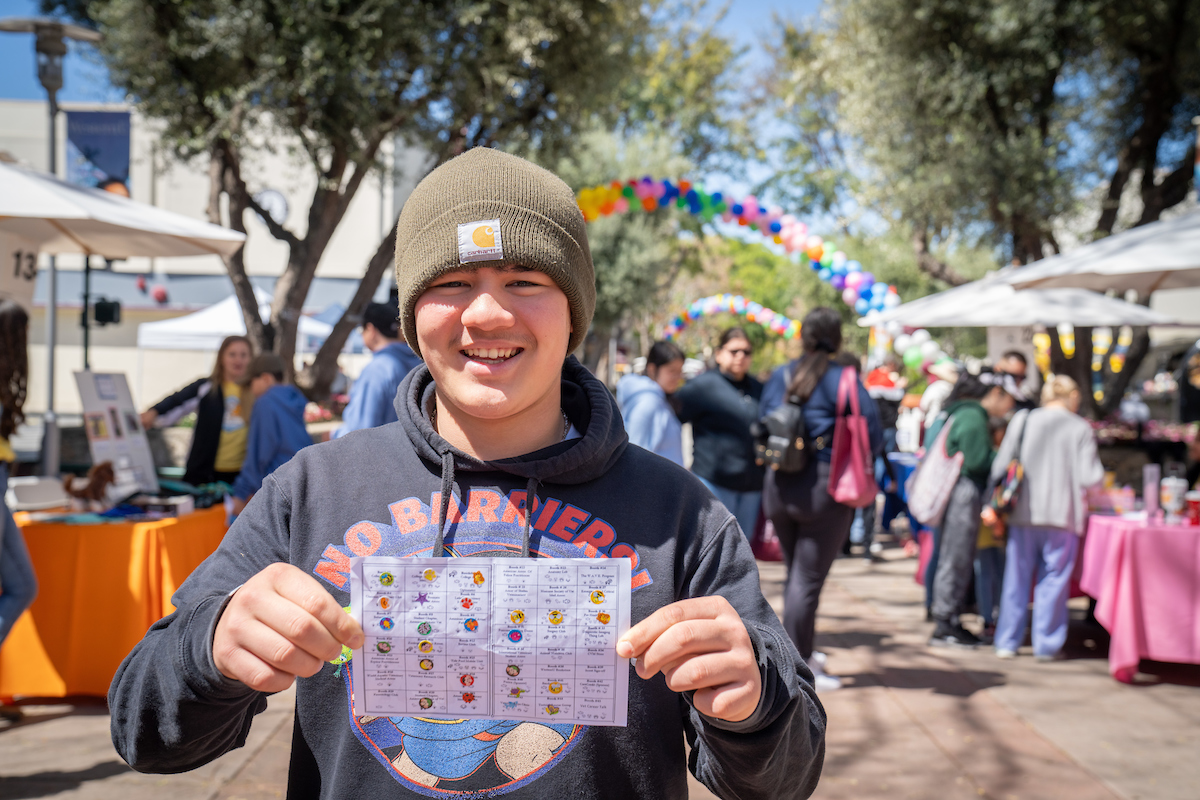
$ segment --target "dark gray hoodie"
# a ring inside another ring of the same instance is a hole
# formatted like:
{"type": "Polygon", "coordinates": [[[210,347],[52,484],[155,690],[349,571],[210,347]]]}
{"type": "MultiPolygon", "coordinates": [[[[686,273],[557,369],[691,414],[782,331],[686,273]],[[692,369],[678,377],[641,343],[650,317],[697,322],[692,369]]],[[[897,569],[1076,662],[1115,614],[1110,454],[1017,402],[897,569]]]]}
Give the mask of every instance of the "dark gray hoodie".
{"type": "Polygon", "coordinates": [[[441,549],[449,556],[628,557],[633,561],[632,623],[675,600],[708,595],[724,595],[742,616],[757,654],[763,685],[762,703],[749,719],[735,724],[704,717],[691,706],[689,696],[669,691],[661,674],[647,681],[630,676],[629,723],[625,728],[525,723],[514,721],[352,717],[348,668],[330,663],[313,677],[299,680],[288,792],[290,798],[492,797],[687,798],[684,739],[691,743],[691,771],[722,798],[805,798],[815,789],[823,761],[825,716],[811,686],[811,676],[761,593],[755,562],[734,518],[692,475],[666,460],[628,444],[617,408],[608,390],[572,357],[563,365],[562,406],[582,436],[518,458],[480,463],[440,438],[427,417],[433,381],[423,365],[408,375],[396,396],[399,421],[307,449],[267,478],[220,546],[177,591],[176,612],[155,624],[118,670],[109,693],[116,750],[138,771],[173,773],[198,767],[243,744],[254,716],[265,708],[265,696],[221,675],[213,664],[211,643],[216,621],[230,591],[273,562],[288,562],[315,576],[342,605],[349,605],[349,559],[355,555],[427,556],[441,549]],[[530,493],[536,498],[532,515],[523,513],[530,493]]]}

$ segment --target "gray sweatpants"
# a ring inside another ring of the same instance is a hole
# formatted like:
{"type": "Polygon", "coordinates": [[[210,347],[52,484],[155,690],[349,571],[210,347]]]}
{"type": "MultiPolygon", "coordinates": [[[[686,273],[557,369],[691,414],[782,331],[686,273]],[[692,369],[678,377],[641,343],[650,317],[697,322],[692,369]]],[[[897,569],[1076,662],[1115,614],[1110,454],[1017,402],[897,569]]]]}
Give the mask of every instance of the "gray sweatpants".
{"type": "Polygon", "coordinates": [[[973,572],[982,506],[982,492],[973,480],[961,476],[954,487],[942,522],[937,569],[934,579],[931,613],[936,620],[953,621],[965,597],[973,572]]]}

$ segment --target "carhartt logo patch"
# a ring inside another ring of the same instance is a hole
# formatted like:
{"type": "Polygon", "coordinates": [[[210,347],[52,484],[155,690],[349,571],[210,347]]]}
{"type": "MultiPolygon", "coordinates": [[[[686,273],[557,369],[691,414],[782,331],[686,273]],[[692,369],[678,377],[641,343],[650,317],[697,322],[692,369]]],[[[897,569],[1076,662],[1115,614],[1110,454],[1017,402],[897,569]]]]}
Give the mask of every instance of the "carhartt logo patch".
{"type": "Polygon", "coordinates": [[[497,260],[504,258],[499,219],[460,224],[458,228],[458,240],[460,263],[497,260]]]}

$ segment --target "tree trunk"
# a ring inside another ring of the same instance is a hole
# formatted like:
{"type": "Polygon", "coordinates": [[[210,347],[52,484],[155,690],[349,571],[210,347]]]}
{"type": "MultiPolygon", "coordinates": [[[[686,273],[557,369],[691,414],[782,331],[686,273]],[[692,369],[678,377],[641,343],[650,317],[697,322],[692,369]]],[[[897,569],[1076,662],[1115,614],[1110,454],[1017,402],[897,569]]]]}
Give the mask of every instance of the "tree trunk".
{"type": "Polygon", "coordinates": [[[608,343],[612,333],[612,326],[593,323],[592,328],[584,339],[582,364],[597,376],[602,360],[607,358],[608,348],[608,343]]]}
{"type": "MultiPolygon", "coordinates": [[[[244,202],[245,192],[239,190],[236,165],[236,154],[231,143],[223,140],[215,143],[210,153],[209,173],[210,191],[207,215],[211,224],[222,225],[220,199],[223,193],[229,200],[229,216],[228,227],[243,234],[247,233],[244,221],[244,214],[247,208],[244,202]]],[[[271,349],[273,331],[262,322],[253,287],[246,272],[244,258],[245,250],[244,246],[231,255],[222,259],[230,278],[243,315],[248,338],[256,352],[265,352],[271,349]]]]}
{"type": "Polygon", "coordinates": [[[364,275],[349,305],[318,352],[311,366],[298,375],[296,382],[310,400],[321,402],[328,398],[330,388],[337,374],[338,366],[337,359],[350,333],[362,324],[362,315],[393,260],[395,245],[396,227],[394,223],[387,237],[382,241],[368,264],[364,275]]]}

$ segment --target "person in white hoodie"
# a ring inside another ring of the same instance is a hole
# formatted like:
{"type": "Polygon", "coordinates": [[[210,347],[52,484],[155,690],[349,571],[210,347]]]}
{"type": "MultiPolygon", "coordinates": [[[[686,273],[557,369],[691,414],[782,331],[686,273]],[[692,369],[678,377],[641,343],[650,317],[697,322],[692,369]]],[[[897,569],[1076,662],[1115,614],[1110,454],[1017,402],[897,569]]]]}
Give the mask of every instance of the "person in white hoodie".
{"type": "Polygon", "coordinates": [[[616,397],[630,442],[683,466],[682,425],[667,398],[681,386],[683,376],[684,352],[670,341],[659,341],[652,346],[647,356],[644,375],[629,374],[618,382],[616,397]]]}

